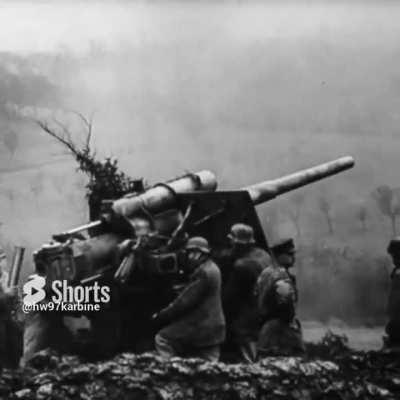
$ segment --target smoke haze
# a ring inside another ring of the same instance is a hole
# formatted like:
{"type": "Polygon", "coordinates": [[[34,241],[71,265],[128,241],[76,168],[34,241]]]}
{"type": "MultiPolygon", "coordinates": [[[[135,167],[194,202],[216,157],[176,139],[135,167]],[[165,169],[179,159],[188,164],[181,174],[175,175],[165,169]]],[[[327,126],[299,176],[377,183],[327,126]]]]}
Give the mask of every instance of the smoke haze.
{"type": "MultiPolygon", "coordinates": [[[[60,146],[33,124],[18,117],[10,109],[76,110],[86,115],[94,114],[94,146],[100,156],[116,156],[125,172],[155,182],[190,171],[208,168],[216,172],[221,188],[237,188],[348,154],[356,158],[357,165],[354,170],[301,190],[304,197],[300,215],[301,234],[298,243],[326,245],[341,251],[348,245],[358,255],[383,256],[386,244],[391,235],[390,224],[379,212],[369,193],[378,185],[400,186],[398,171],[400,104],[400,6],[393,2],[315,2],[167,2],[46,2],[5,1],[0,4],[0,171],[1,239],[5,246],[20,243],[33,249],[49,239],[51,234],[85,222],[84,178],[76,172],[76,165],[60,146]],[[320,197],[328,199],[335,228],[334,234],[328,234],[325,217],[318,206],[320,197]],[[367,228],[362,232],[356,215],[361,204],[368,209],[367,228]]],[[[287,211],[295,207],[296,199],[290,195],[258,208],[271,240],[284,235],[300,235],[287,211]]],[[[76,129],[77,141],[82,133],[76,129]]]]}

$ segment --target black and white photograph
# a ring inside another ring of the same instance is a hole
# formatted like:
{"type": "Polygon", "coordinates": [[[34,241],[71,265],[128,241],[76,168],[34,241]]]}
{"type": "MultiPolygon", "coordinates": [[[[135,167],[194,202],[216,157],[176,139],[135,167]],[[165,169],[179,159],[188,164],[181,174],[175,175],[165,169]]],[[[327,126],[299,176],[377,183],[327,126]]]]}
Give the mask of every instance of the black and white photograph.
{"type": "Polygon", "coordinates": [[[391,0],[0,0],[0,400],[307,400],[400,399],[400,2],[391,0]]]}

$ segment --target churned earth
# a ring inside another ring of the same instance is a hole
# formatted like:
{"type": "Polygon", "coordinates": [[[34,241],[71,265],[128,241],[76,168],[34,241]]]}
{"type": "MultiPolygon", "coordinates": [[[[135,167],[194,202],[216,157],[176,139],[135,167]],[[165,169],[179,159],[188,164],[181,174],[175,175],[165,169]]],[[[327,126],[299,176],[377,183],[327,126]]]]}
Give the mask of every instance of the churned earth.
{"type": "MultiPolygon", "coordinates": [[[[51,351],[44,351],[37,354],[25,368],[16,370],[3,370],[0,376],[0,399],[44,400],[51,399],[105,399],[171,399],[341,399],[400,399],[400,360],[399,353],[384,351],[361,351],[350,348],[346,337],[329,331],[316,343],[308,343],[308,355],[304,358],[284,357],[269,357],[253,365],[216,363],[205,362],[198,359],[186,359],[174,358],[167,361],[152,353],[138,355],[127,353],[120,354],[109,360],[92,362],[68,355],[61,356],[51,351]]],[[[319,336],[323,328],[317,324],[305,323],[306,337],[319,336]]],[[[351,343],[356,343],[363,347],[367,342],[357,341],[356,334],[360,329],[352,331],[351,343]]],[[[377,343],[378,330],[366,333],[372,343],[377,343]]]]}

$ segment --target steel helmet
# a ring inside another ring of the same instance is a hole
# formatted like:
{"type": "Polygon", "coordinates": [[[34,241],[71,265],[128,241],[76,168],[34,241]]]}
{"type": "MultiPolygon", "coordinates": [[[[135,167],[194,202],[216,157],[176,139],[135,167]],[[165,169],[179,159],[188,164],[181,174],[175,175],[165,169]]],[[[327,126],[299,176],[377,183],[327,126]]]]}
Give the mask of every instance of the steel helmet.
{"type": "Polygon", "coordinates": [[[198,250],[204,253],[205,254],[210,254],[210,249],[208,241],[204,238],[199,236],[197,237],[193,237],[188,240],[185,246],[186,250],[198,250]]]}
{"type": "Polygon", "coordinates": [[[232,225],[230,233],[228,234],[228,238],[231,239],[234,243],[245,244],[251,244],[255,243],[254,235],[254,231],[252,227],[246,224],[240,223],[239,223],[232,225]]]}

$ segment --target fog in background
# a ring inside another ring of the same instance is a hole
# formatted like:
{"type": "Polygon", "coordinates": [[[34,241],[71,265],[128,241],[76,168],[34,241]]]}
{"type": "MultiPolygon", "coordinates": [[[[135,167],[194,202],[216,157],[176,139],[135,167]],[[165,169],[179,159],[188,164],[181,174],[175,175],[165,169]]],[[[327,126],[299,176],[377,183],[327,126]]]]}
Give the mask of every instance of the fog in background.
{"type": "MultiPolygon", "coordinates": [[[[383,309],[390,265],[385,257],[385,248],[392,234],[390,223],[379,211],[370,193],[379,185],[399,186],[400,58],[400,6],[393,2],[266,2],[78,2],[2,1],[0,7],[0,239],[8,253],[15,243],[29,247],[25,274],[30,269],[30,253],[57,232],[87,221],[84,193],[85,177],[77,174],[75,163],[63,148],[31,122],[18,116],[15,110],[75,110],[87,115],[94,113],[94,145],[99,157],[114,156],[119,158],[122,169],[134,177],[145,177],[152,183],[190,171],[209,168],[217,174],[221,188],[232,189],[284,174],[347,154],[355,156],[357,166],[351,171],[298,191],[299,196],[289,195],[257,208],[271,242],[285,235],[295,235],[299,248],[299,286],[303,297],[302,310],[306,316],[316,317],[308,308],[316,301],[306,296],[317,287],[324,293],[324,285],[331,285],[333,297],[346,297],[350,291],[357,294],[349,300],[357,310],[365,308],[364,300],[376,304],[370,315],[377,316],[383,309]],[[331,232],[321,205],[324,201],[333,224],[331,232]],[[362,300],[357,293],[377,293],[375,298],[362,300]],[[358,216],[361,207],[367,210],[364,227],[358,216]],[[360,289],[358,276],[369,277],[360,289]],[[292,215],[297,212],[298,230],[292,215]],[[322,249],[328,253],[314,254],[322,249]],[[343,260],[345,267],[337,266],[343,260]]],[[[332,315],[342,317],[336,306],[331,306],[332,315]]],[[[76,140],[82,140],[83,132],[76,128],[76,140]]],[[[323,318],[326,309],[322,308],[317,317],[323,318]]]]}

